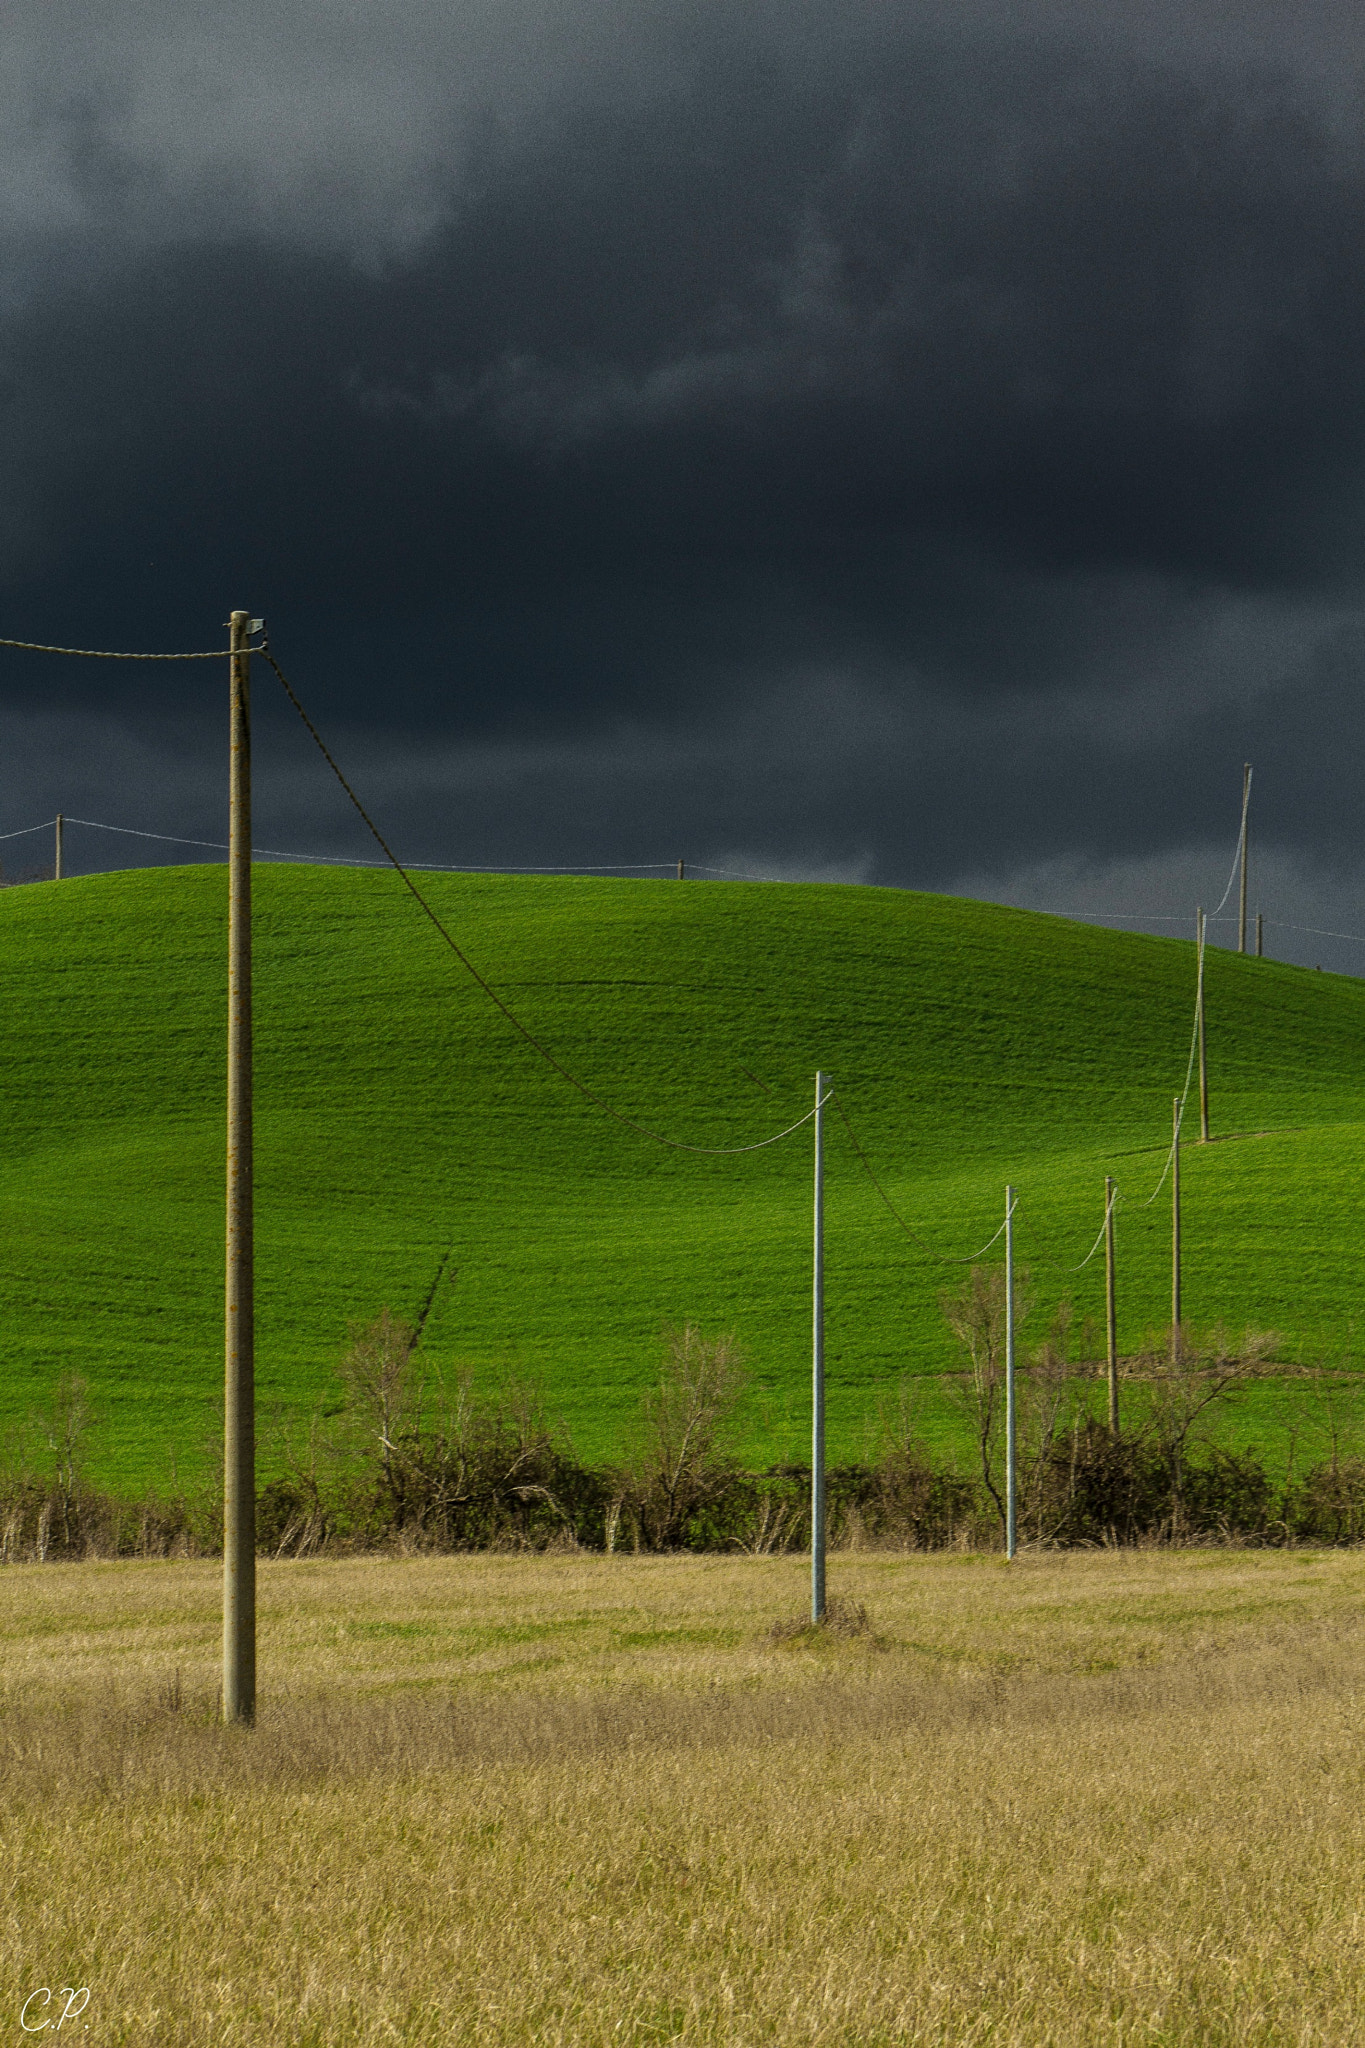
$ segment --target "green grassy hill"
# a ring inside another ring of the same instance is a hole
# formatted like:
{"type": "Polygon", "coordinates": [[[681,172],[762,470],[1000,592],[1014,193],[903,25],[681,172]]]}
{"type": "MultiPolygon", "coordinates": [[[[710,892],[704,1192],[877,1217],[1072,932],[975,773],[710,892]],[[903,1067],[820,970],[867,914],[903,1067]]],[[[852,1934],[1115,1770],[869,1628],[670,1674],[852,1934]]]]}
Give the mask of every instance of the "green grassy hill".
{"type": "MultiPolygon", "coordinates": [[[[739,1335],[755,1373],[747,1430],[754,1457],[800,1455],[808,1430],[810,1133],[728,1160],[670,1151],[631,1134],[577,1095],[510,1029],[387,872],[267,866],[256,869],[258,1380],[264,1433],[328,1395],[349,1319],[417,1308],[448,1245],[457,1271],[432,1314],[428,1355],[443,1367],[535,1377],[587,1456],[612,1451],[657,1363],[661,1326],[688,1318],[739,1335]]],[[[1194,948],[961,900],[866,888],[439,876],[425,885],[473,958],[553,1052],[628,1115],[693,1143],[744,1144],[804,1113],[818,1065],[830,1069],[862,1142],[902,1212],[943,1252],[971,1252],[996,1228],[1008,1179],[1021,1191],[1019,1243],[1042,1308],[1069,1291],[1080,1314],[1101,1311],[1102,1259],[1068,1277],[1099,1229],[1106,1171],[1121,1185],[1121,1343],[1134,1350],[1169,1317],[1168,1199],[1150,1205],[1190,1044],[1194,948]]],[[[5,1111],[0,1160],[0,1424],[21,1420],[64,1370],[85,1372],[101,1409],[100,1472],[128,1485],[199,1467],[220,1401],[226,883],[221,867],[122,873],[12,889],[0,895],[5,1111]]],[[[1358,1162],[1365,1133],[1365,982],[1212,952],[1207,966],[1214,1133],[1248,1134],[1185,1152],[1185,1298],[1190,1321],[1278,1328],[1287,1362],[1347,1359],[1365,1261],[1358,1162]]],[[[858,1455],[882,1400],[901,1375],[935,1376],[954,1363],[937,1296],[960,1273],[909,1244],[878,1201],[836,1117],[830,1125],[827,1212],[831,1456],[858,1455]]],[[[1258,1388],[1234,1427],[1252,1441],[1322,1425],[1301,1377],[1258,1388]]],[[[950,1411],[926,1378],[925,1427],[941,1435],[950,1411]]]]}

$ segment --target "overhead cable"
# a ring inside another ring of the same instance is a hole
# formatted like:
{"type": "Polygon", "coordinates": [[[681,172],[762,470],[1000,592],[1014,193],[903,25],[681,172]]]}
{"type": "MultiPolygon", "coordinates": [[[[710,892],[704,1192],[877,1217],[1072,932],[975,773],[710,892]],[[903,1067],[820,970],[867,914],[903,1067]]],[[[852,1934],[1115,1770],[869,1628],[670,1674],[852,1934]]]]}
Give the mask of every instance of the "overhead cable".
{"type": "Polygon", "coordinates": [[[172,661],[228,658],[233,651],[227,648],[205,651],[165,653],[131,652],[87,649],[34,643],[16,639],[0,638],[0,645],[28,651],[38,651],[73,657],[117,660],[172,661]]]}
{"type": "Polygon", "coordinates": [[[1223,909],[1228,900],[1237,877],[1242,853],[1243,836],[1246,826],[1253,771],[1248,764],[1245,774],[1241,816],[1238,838],[1238,845],[1228,883],[1222,898],[1211,915],[1216,918],[1223,909]]]}
{"type": "Polygon", "coordinates": [[[661,1134],[616,1109],[567,1068],[528,1028],[479,971],[422,894],[365,809],[266,644],[252,651],[267,660],[298,714],[351,803],[411,895],[467,972],[528,1044],[580,1094],[618,1122],[657,1143],[686,1152],[714,1156],[731,1156],[763,1149],[781,1140],[813,1119],[823,1101],[792,1124],[766,1138],[746,1145],[721,1147],[693,1145],[661,1134]]]}
{"type": "Polygon", "coordinates": [[[1002,1223],[981,1249],[969,1255],[949,1255],[939,1252],[906,1223],[884,1189],[854,1131],[840,1097],[835,1093],[834,1102],[855,1150],[877,1194],[902,1231],[929,1256],[943,1263],[956,1264],[970,1264],[984,1255],[1005,1231],[1006,1224],[1002,1223]]]}
{"type": "MultiPolygon", "coordinates": [[[[643,864],[615,864],[593,867],[486,868],[431,862],[411,862],[408,866],[422,871],[453,873],[538,873],[557,874],[643,872],[671,868],[674,864],[670,862],[643,864]]],[[[214,850],[228,850],[228,842],[208,842],[200,839],[130,828],[79,818],[66,813],[64,822],[103,831],[214,850]]],[[[382,868],[388,863],[350,856],[325,855],[252,847],[252,856],[300,863],[382,868]]]]}

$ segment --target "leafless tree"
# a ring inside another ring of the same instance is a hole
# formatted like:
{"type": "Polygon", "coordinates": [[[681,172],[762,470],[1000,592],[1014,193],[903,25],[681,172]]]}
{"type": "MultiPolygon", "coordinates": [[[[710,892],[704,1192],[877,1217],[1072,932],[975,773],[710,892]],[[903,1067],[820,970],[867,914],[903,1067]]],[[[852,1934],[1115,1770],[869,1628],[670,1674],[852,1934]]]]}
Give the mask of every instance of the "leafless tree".
{"type": "Polygon", "coordinates": [[[620,1509],[633,1517],[654,1548],[666,1548],[680,1541],[690,1518],[730,1487],[734,1477],[733,1432],[736,1407],[748,1383],[738,1345],[729,1334],[707,1339],[693,1323],[665,1332],[666,1362],[657,1383],[642,1399],[640,1425],[634,1452],[619,1480],[620,1509]]]}

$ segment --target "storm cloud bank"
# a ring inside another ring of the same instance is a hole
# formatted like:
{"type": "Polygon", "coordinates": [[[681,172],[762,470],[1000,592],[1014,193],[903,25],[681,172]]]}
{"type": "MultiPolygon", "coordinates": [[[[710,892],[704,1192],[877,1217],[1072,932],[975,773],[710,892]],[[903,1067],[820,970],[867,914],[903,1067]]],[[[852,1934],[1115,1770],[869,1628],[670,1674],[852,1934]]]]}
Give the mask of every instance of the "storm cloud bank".
{"type": "MultiPolygon", "coordinates": [[[[228,604],[247,603],[415,857],[521,864],[664,860],[956,888],[1083,910],[1181,911],[1222,891],[1245,758],[1256,762],[1258,874],[1269,916],[1365,931],[1357,831],[1365,619],[1365,186],[1358,37],[1344,8],[1135,8],[929,8],[403,4],[381,9],[161,6],[11,10],[0,166],[3,631],[67,644],[214,645],[228,604]]],[[[6,656],[0,669],[5,824],[63,809],[161,830],[220,836],[218,677],[6,656]]],[[[263,708],[261,842],[344,852],[359,842],[296,735],[263,708]]]]}

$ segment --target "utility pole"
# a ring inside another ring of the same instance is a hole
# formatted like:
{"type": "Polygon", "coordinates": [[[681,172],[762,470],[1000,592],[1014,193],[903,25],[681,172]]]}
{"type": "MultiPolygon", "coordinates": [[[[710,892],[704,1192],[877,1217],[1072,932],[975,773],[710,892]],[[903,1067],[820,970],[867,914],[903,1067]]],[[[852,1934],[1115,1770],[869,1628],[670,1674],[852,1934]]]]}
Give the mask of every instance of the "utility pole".
{"type": "Polygon", "coordinates": [[[58,813],[55,820],[55,848],[54,877],[57,881],[63,878],[63,829],[64,821],[63,814],[58,813]]]}
{"type": "Polygon", "coordinates": [[[1119,1407],[1114,1210],[1115,1184],[1112,1177],[1106,1175],[1105,1184],[1106,1315],[1108,1388],[1108,1420],[1111,1433],[1117,1435],[1119,1431],[1119,1407]]]}
{"type": "Polygon", "coordinates": [[[1180,1205],[1180,1142],[1181,1098],[1177,1095],[1174,1099],[1171,1173],[1172,1183],[1172,1301],[1171,1364],[1179,1363],[1181,1341],[1181,1228],[1180,1205]]]}
{"type": "Polygon", "coordinates": [[[1015,1558],[1017,1546],[1017,1488],[1015,1362],[1015,1317],[1013,1229],[1014,1190],[1007,1185],[1005,1231],[1006,1309],[1006,1548],[1008,1560],[1015,1558]]]}
{"type": "Polygon", "coordinates": [[[251,934],[251,819],[249,661],[250,614],[234,610],[230,622],[230,786],[225,1363],[225,1447],[224,1610],[222,1714],[226,1723],[251,1723],[255,1716],[255,1520],[251,934]]]}
{"type": "Polygon", "coordinates": [[[1243,801],[1240,840],[1240,894],[1238,951],[1243,955],[1246,951],[1247,919],[1247,881],[1249,796],[1252,772],[1251,764],[1244,764],[1243,801]]]}
{"type": "Polygon", "coordinates": [[[823,1109],[829,1085],[829,1076],[817,1071],[814,1125],[813,1336],[812,1491],[811,1495],[812,1563],[811,1610],[813,1625],[822,1623],[826,1608],[825,1561],[826,1530],[825,1487],[824,1291],[823,1284],[823,1109]]]}
{"type": "Polygon", "coordinates": [[[1205,1023],[1205,959],[1206,925],[1204,910],[1200,908],[1197,912],[1197,1019],[1200,1107],[1200,1143],[1209,1142],[1209,1118],[1205,1023]]]}

